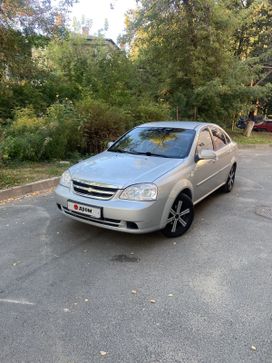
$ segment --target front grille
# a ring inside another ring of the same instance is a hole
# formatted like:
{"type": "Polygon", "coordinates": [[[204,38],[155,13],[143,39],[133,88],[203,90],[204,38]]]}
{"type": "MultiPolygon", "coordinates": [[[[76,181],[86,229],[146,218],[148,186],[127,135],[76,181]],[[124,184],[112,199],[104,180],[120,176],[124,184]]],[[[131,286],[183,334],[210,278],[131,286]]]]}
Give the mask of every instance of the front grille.
{"type": "Polygon", "coordinates": [[[62,211],[63,209],[64,213],[81,219],[89,221],[92,221],[96,223],[112,226],[118,227],[122,221],[113,219],[105,218],[99,219],[93,218],[85,214],[69,210],[67,207],[62,206],[62,211]]]}
{"type": "Polygon", "coordinates": [[[96,199],[100,199],[107,200],[112,198],[116,193],[118,189],[114,188],[106,187],[102,186],[98,186],[94,184],[83,181],[73,180],[73,188],[75,192],[76,193],[88,197],[96,199]]]}

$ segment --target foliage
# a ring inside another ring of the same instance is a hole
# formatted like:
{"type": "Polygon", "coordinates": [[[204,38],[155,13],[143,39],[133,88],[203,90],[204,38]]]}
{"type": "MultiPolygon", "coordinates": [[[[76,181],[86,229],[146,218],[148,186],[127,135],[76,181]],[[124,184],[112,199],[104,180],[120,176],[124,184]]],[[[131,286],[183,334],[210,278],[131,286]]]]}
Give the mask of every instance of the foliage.
{"type": "Polygon", "coordinates": [[[90,96],[94,99],[102,100],[112,105],[121,106],[130,102],[134,96],[132,91],[135,83],[134,66],[128,59],[123,51],[110,48],[105,44],[105,40],[101,37],[86,40],[83,36],[77,35],[70,35],[68,39],[62,40],[57,39],[50,42],[44,54],[46,65],[55,76],[61,83],[66,84],[74,90],[74,94],[70,97],[77,97],[75,95],[90,96]]]}
{"type": "Polygon", "coordinates": [[[32,57],[32,52],[35,47],[45,47],[48,43],[50,38],[55,37],[65,37],[66,33],[65,25],[67,14],[67,10],[72,4],[74,0],[61,0],[53,2],[49,0],[40,1],[36,0],[2,0],[0,3],[0,124],[6,123],[6,119],[14,117],[14,110],[19,107],[22,108],[32,105],[37,111],[45,111],[46,107],[54,101],[51,96],[50,91],[45,85],[45,78],[50,80],[50,76],[47,72],[40,70],[35,58],[32,57]]]}
{"type": "Polygon", "coordinates": [[[271,39],[272,13],[272,3],[268,0],[257,1],[255,0],[240,1],[233,0],[224,1],[226,7],[234,13],[237,25],[233,35],[233,46],[235,54],[241,59],[253,58],[254,57],[259,57],[263,58],[270,49],[271,52],[271,39]]]}
{"type": "Polygon", "coordinates": [[[258,97],[262,97],[268,93],[268,89],[261,87],[249,87],[259,78],[260,68],[257,64],[256,54],[260,55],[271,43],[270,38],[266,36],[262,37],[258,33],[257,26],[261,24],[263,30],[267,26],[271,30],[269,14],[272,6],[265,2],[265,10],[258,0],[254,1],[246,1],[251,15],[243,7],[239,9],[238,1],[195,0],[191,1],[167,0],[141,0],[136,11],[129,12],[127,19],[127,35],[123,40],[129,44],[131,49],[131,56],[143,73],[144,85],[154,97],[168,101],[172,107],[172,115],[176,111],[177,107],[182,118],[191,118],[208,119],[215,122],[231,124],[231,120],[242,108],[246,108],[258,97]],[[248,31],[252,23],[252,15],[255,20],[254,34],[250,31],[242,36],[247,37],[250,47],[245,50],[250,56],[246,58],[237,56],[237,48],[239,28],[247,26],[248,31]]]}
{"type": "Polygon", "coordinates": [[[150,102],[145,102],[143,101],[131,111],[134,119],[136,123],[146,122],[153,121],[159,121],[166,120],[170,118],[169,108],[167,104],[163,103],[157,103],[149,101],[150,102]]]}
{"type": "Polygon", "coordinates": [[[78,152],[85,153],[96,153],[104,150],[108,141],[114,140],[134,125],[141,122],[157,119],[164,119],[168,109],[150,103],[136,108],[134,114],[130,113],[126,110],[108,104],[103,101],[95,100],[90,97],[82,98],[82,99],[75,104],[67,99],[62,102],[58,101],[47,108],[46,112],[38,117],[32,107],[17,110],[13,122],[4,128],[0,150],[0,157],[4,160],[28,160],[35,161],[66,158],[70,158],[78,152]]]}
{"type": "Polygon", "coordinates": [[[0,152],[3,159],[32,160],[30,161],[48,160],[54,158],[62,159],[74,151],[81,148],[80,127],[80,123],[77,112],[71,102],[67,101],[64,103],[58,103],[53,104],[47,109],[47,113],[40,117],[35,116],[32,107],[17,111],[14,123],[5,130],[3,143],[1,143],[0,152]]]}
{"type": "Polygon", "coordinates": [[[37,32],[50,33],[55,30],[59,26],[64,25],[65,18],[65,14],[67,14],[67,8],[73,4],[73,0],[62,0],[57,2],[53,2],[49,0],[45,0],[41,2],[37,0],[2,0],[0,5],[1,9],[0,23],[1,27],[16,29],[20,28],[24,34],[36,34],[37,32]]]}
{"type": "Polygon", "coordinates": [[[106,148],[107,142],[114,140],[127,130],[129,123],[129,117],[121,110],[116,107],[110,106],[102,101],[93,100],[89,97],[78,102],[77,108],[81,117],[81,123],[84,143],[87,153],[96,153],[101,151],[106,148]]]}
{"type": "Polygon", "coordinates": [[[0,81],[6,78],[14,77],[18,80],[27,77],[31,77],[33,65],[31,54],[31,47],[36,46],[40,46],[46,42],[46,36],[60,36],[66,34],[65,25],[66,16],[68,7],[72,5],[73,0],[64,0],[52,3],[50,0],[45,0],[41,2],[37,0],[2,0],[0,3],[0,81]]]}
{"type": "MultiPolygon", "coordinates": [[[[109,44],[102,36],[90,37],[69,33],[65,27],[67,9],[74,0],[45,1],[31,0],[5,0],[0,3],[0,159],[47,160],[54,158],[64,158],[81,153],[94,153],[103,150],[107,142],[115,139],[132,126],[149,121],[171,119],[196,119],[213,121],[227,127],[231,126],[239,113],[247,113],[251,105],[258,100],[272,113],[271,80],[269,76],[272,54],[271,29],[272,3],[267,0],[139,0],[137,8],[128,13],[126,21],[126,35],[119,39],[128,53],[109,44]]],[[[81,24],[88,28],[92,21],[87,20],[81,24]]]]}

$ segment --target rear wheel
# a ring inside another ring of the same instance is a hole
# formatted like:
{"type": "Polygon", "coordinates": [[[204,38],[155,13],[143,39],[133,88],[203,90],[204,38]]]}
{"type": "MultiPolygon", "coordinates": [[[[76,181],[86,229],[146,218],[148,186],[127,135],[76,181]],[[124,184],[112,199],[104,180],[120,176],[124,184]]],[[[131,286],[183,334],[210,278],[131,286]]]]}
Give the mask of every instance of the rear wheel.
{"type": "Polygon", "coordinates": [[[236,167],[237,166],[233,165],[229,173],[228,178],[225,184],[224,186],[223,184],[222,190],[223,192],[228,193],[232,191],[234,184],[236,171],[236,167]]]}
{"type": "Polygon", "coordinates": [[[194,217],[194,210],[192,201],[190,197],[183,193],[181,193],[177,198],[173,204],[170,210],[167,221],[167,225],[165,227],[161,232],[166,236],[172,238],[180,236],[184,234],[190,227],[193,221],[194,217]]]}

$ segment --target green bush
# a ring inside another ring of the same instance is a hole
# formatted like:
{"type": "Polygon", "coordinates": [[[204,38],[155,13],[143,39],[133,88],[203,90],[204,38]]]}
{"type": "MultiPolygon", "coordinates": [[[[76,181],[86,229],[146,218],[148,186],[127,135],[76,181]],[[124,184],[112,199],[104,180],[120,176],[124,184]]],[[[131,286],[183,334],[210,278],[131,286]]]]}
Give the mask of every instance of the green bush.
{"type": "Polygon", "coordinates": [[[80,120],[74,107],[71,101],[66,100],[63,104],[58,102],[49,107],[46,114],[40,118],[36,116],[32,108],[27,108],[17,111],[14,123],[4,131],[3,138],[0,149],[0,154],[4,160],[10,159],[27,160],[33,161],[46,160],[54,158],[61,159],[78,150],[81,150],[81,139],[80,120]]]}
{"type": "Polygon", "coordinates": [[[31,160],[36,161],[41,159],[41,146],[44,142],[44,140],[47,136],[47,132],[45,128],[45,123],[43,118],[38,118],[31,107],[18,110],[15,115],[15,121],[9,126],[3,128],[2,140],[0,150],[0,155],[3,160],[13,159],[24,160],[31,160]]]}
{"type": "Polygon", "coordinates": [[[81,122],[76,109],[71,101],[66,100],[62,103],[56,103],[50,106],[47,111],[46,120],[46,127],[48,132],[48,136],[45,144],[43,144],[43,154],[46,159],[58,158],[59,159],[67,157],[71,153],[82,149],[81,122]]]}
{"type": "Polygon", "coordinates": [[[133,117],[135,122],[137,123],[168,120],[170,119],[168,106],[164,104],[158,104],[151,102],[147,103],[140,103],[137,107],[136,105],[135,110],[132,110],[133,117]]]}
{"type": "Polygon", "coordinates": [[[160,120],[164,120],[168,118],[168,109],[152,103],[135,106],[132,112],[124,109],[111,106],[102,101],[94,100],[90,97],[86,97],[74,104],[67,99],[62,102],[57,102],[48,107],[45,114],[38,117],[32,107],[24,108],[16,111],[14,122],[1,128],[0,133],[1,146],[0,147],[0,159],[5,160],[23,160],[35,161],[55,159],[71,158],[79,153],[98,153],[105,149],[108,141],[116,140],[122,134],[133,126],[143,122],[160,120]]]}
{"type": "Polygon", "coordinates": [[[108,141],[114,140],[127,130],[129,127],[131,119],[122,109],[110,106],[104,102],[91,99],[88,97],[77,103],[77,107],[81,119],[82,127],[83,139],[85,147],[85,151],[89,153],[96,153],[104,150],[108,141]]]}

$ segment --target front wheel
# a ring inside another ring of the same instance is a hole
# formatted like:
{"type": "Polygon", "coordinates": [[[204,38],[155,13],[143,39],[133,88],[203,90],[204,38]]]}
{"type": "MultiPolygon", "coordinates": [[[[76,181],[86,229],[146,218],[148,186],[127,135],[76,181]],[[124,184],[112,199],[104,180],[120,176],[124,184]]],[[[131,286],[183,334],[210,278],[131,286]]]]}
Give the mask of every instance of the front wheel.
{"type": "Polygon", "coordinates": [[[194,212],[193,203],[190,197],[185,194],[181,193],[177,198],[173,204],[171,208],[168,216],[167,223],[164,229],[162,229],[162,233],[167,237],[174,238],[183,235],[190,227],[193,221],[194,217],[194,212]]]}

